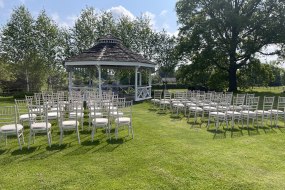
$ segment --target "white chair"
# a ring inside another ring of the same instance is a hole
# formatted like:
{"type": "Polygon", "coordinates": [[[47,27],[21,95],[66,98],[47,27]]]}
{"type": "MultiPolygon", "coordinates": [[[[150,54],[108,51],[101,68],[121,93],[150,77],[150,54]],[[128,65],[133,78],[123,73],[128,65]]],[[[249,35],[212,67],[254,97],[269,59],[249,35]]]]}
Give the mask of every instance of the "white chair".
{"type": "Polygon", "coordinates": [[[202,101],[200,100],[204,99],[204,95],[198,95],[197,94],[196,99],[193,105],[189,105],[188,108],[188,113],[187,122],[189,122],[192,115],[193,113],[194,121],[194,122],[192,126],[197,123],[198,117],[198,116],[202,117],[203,113],[203,108],[202,108],[197,105],[202,101]]]}
{"type": "Polygon", "coordinates": [[[32,136],[33,138],[33,144],[34,142],[36,133],[37,134],[44,134],[44,132],[47,136],[48,144],[50,148],[52,139],[51,130],[52,125],[48,121],[48,116],[47,118],[48,111],[47,113],[48,108],[47,105],[42,105],[44,106],[38,105],[29,105],[29,113],[30,131],[28,146],[28,150],[30,147],[30,143],[32,136]],[[38,112],[39,109],[43,109],[43,111],[41,111],[42,115],[37,115],[37,117],[34,117],[38,112]]]}
{"type": "Polygon", "coordinates": [[[249,133],[249,125],[250,119],[252,122],[252,126],[254,126],[254,124],[257,118],[256,117],[256,111],[258,108],[259,101],[259,97],[248,97],[247,100],[247,104],[245,108],[244,106],[244,110],[240,111],[241,115],[242,125],[243,128],[244,126],[244,121],[246,121],[246,125],[249,133]]]}
{"type": "Polygon", "coordinates": [[[20,150],[22,150],[22,146],[20,138],[22,138],[23,144],[24,142],[24,137],[23,133],[24,129],[23,125],[19,124],[18,123],[18,118],[16,108],[16,106],[1,106],[0,109],[0,139],[2,135],[3,136],[5,137],[6,146],[7,144],[7,137],[10,136],[16,136],[17,138],[20,150]]]}
{"type": "Polygon", "coordinates": [[[94,102],[94,111],[92,115],[92,131],[91,136],[92,142],[94,141],[94,137],[96,132],[98,128],[102,128],[105,129],[105,130],[107,137],[110,135],[110,110],[111,104],[105,104],[105,102],[98,101],[100,102],[94,102]]]}
{"type": "Polygon", "coordinates": [[[64,133],[64,131],[75,131],[77,136],[78,142],[80,145],[80,139],[79,130],[78,128],[80,124],[78,115],[82,111],[78,108],[81,106],[77,105],[77,102],[73,102],[66,105],[66,109],[64,109],[60,110],[60,118],[59,122],[60,134],[60,145],[62,144],[64,133]]]}
{"type": "Polygon", "coordinates": [[[171,107],[171,93],[169,91],[165,90],[164,89],[164,94],[163,99],[161,99],[159,103],[160,105],[160,110],[161,110],[165,111],[166,109],[171,107]]]}
{"type": "Polygon", "coordinates": [[[285,126],[285,97],[283,97],[279,96],[278,98],[277,109],[273,109],[269,110],[272,114],[274,118],[274,124],[276,128],[278,126],[278,122],[280,118],[281,118],[284,124],[284,128],[285,126]]]}
{"type": "Polygon", "coordinates": [[[264,121],[265,118],[270,120],[271,128],[272,126],[272,111],[271,111],[273,107],[275,97],[274,96],[272,97],[266,97],[265,95],[263,102],[263,109],[261,110],[256,110],[257,124],[259,127],[259,120],[258,120],[261,116],[261,127],[263,127],[264,121]]]}
{"type": "Polygon", "coordinates": [[[128,135],[132,134],[132,138],[134,138],[134,135],[132,123],[132,105],[133,105],[132,101],[126,101],[122,104],[118,104],[116,105],[118,108],[118,114],[114,121],[116,125],[115,132],[115,136],[117,140],[118,136],[119,128],[122,126],[128,126],[128,135]],[[123,116],[119,115],[120,112],[124,113],[123,114],[123,116]]]}
{"type": "Polygon", "coordinates": [[[152,105],[158,105],[161,99],[162,94],[162,90],[154,90],[154,95],[152,99],[151,98],[151,102],[154,104],[152,105]]]}
{"type": "MultiPolygon", "coordinates": [[[[28,105],[26,100],[16,100],[15,98],[15,102],[18,118],[19,116],[19,121],[22,125],[25,121],[29,121],[30,120],[29,115],[28,109],[28,105]]],[[[36,118],[37,116],[38,115],[35,114],[31,115],[31,117],[36,118]]]]}

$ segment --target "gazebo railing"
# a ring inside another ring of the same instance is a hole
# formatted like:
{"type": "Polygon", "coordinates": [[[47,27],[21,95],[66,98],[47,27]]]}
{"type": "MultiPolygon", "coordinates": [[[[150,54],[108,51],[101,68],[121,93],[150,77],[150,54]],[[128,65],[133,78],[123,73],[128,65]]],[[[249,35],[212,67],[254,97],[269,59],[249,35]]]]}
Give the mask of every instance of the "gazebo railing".
{"type": "Polygon", "coordinates": [[[141,87],[137,87],[137,91],[135,99],[137,101],[148,99],[152,98],[151,97],[151,86],[143,86],[141,87]]]}

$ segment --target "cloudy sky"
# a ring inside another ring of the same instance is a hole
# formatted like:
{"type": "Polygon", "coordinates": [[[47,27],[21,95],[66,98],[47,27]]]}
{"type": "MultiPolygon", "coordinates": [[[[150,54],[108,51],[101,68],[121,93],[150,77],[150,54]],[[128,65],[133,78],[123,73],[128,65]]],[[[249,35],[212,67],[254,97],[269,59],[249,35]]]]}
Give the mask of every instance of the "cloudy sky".
{"type": "Polygon", "coordinates": [[[35,18],[41,10],[45,9],[48,15],[52,18],[61,26],[67,27],[72,26],[77,17],[79,16],[82,9],[86,8],[86,6],[91,6],[98,10],[107,10],[112,12],[116,16],[123,14],[123,15],[127,15],[132,18],[143,15],[148,16],[151,20],[152,25],[155,30],[162,30],[163,28],[167,31],[172,34],[176,34],[178,29],[176,21],[175,4],[176,0],[0,0],[0,26],[3,26],[8,20],[11,14],[12,10],[16,7],[20,5],[25,5],[35,18]]]}

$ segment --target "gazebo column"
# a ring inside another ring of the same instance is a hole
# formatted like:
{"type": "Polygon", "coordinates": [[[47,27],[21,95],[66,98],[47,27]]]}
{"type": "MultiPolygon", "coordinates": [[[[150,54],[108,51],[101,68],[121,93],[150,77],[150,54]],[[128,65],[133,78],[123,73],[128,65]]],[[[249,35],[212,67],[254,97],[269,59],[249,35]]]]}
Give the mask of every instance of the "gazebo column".
{"type": "Polygon", "coordinates": [[[142,74],[143,73],[139,72],[139,85],[142,86],[142,74]]]}
{"type": "Polygon", "coordinates": [[[98,77],[99,82],[98,86],[99,90],[99,95],[101,98],[102,94],[102,87],[101,74],[101,66],[99,65],[97,65],[98,73],[99,76],[98,77]]]}
{"type": "Polygon", "coordinates": [[[135,101],[137,101],[138,89],[138,84],[137,86],[138,82],[138,68],[140,67],[135,67],[135,101]]]}
{"type": "Polygon", "coordinates": [[[148,79],[148,86],[151,86],[152,84],[152,76],[151,75],[152,73],[150,69],[148,71],[149,76],[148,79]]]}
{"type": "Polygon", "coordinates": [[[73,87],[72,82],[73,72],[70,68],[69,73],[69,90],[70,94],[72,90],[72,85],[73,87]]]}

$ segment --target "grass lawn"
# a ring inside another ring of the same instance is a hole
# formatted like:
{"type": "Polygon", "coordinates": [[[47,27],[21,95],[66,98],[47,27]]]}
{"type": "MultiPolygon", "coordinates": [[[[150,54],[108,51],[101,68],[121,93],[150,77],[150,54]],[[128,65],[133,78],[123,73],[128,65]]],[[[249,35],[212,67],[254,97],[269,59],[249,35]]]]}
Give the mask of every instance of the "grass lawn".
{"type": "MultiPolygon", "coordinates": [[[[223,135],[214,136],[212,132],[206,130],[205,126],[191,128],[185,119],[172,119],[169,114],[159,114],[149,110],[151,103],[145,102],[134,105],[133,114],[134,140],[127,136],[127,130],[120,131],[118,140],[108,140],[103,131],[99,130],[95,137],[95,141],[91,143],[91,133],[88,129],[88,125],[85,121],[85,130],[80,133],[82,144],[78,145],[75,133],[67,134],[64,138],[64,145],[59,146],[59,135],[57,126],[53,125],[53,142],[52,149],[48,147],[46,136],[36,136],[36,141],[28,151],[27,147],[29,127],[25,129],[26,144],[23,151],[18,150],[17,142],[15,138],[8,139],[8,146],[1,140],[0,147],[0,189],[259,189],[285,189],[285,130],[275,129],[266,131],[260,130],[259,134],[248,135],[245,129],[243,135],[235,133],[232,139],[229,131],[224,139],[223,135]]],[[[13,99],[5,98],[0,98],[0,105],[8,105],[13,103],[13,99]]]]}

